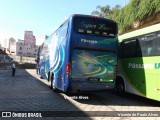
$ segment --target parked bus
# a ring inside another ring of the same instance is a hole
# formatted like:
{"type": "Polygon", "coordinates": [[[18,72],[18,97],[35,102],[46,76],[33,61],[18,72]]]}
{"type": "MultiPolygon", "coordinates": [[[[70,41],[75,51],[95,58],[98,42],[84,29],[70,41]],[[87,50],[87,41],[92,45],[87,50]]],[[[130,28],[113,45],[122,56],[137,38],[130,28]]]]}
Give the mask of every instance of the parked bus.
{"type": "Polygon", "coordinates": [[[119,57],[118,63],[117,86],[116,84],[117,91],[120,95],[121,94],[125,91],[133,94],[142,96],[147,98],[152,99],[159,101],[160,101],[160,24],[156,24],[151,26],[141,29],[128,33],[124,34],[120,36],[119,37],[120,44],[119,45],[119,53],[118,57],[119,57]]]}
{"type": "Polygon", "coordinates": [[[54,33],[45,40],[41,47],[39,66],[40,70],[40,75],[45,79],[47,79],[50,83],[50,87],[56,90],[58,89],[65,92],[76,92],[85,91],[102,90],[111,89],[115,87],[116,72],[117,60],[117,49],[118,45],[117,28],[117,24],[113,21],[108,19],[91,16],[85,15],[73,15],[67,19],[54,33]]]}

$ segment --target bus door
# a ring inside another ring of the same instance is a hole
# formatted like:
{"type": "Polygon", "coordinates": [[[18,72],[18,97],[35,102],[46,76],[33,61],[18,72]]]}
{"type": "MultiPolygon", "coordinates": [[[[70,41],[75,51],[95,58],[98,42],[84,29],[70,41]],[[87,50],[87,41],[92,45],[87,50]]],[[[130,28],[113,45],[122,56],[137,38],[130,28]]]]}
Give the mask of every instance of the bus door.
{"type": "Polygon", "coordinates": [[[160,75],[159,77],[158,82],[157,86],[158,84],[157,89],[158,95],[157,95],[159,102],[160,100],[160,75]]]}
{"type": "Polygon", "coordinates": [[[160,60],[159,62],[160,58],[160,32],[157,32],[154,39],[155,39],[154,42],[154,49],[155,47],[154,54],[157,56],[155,58],[156,62],[155,60],[156,65],[156,69],[157,73],[156,71],[157,80],[156,78],[157,82],[156,80],[157,86],[156,90],[157,92],[157,100],[160,101],[160,60]]]}

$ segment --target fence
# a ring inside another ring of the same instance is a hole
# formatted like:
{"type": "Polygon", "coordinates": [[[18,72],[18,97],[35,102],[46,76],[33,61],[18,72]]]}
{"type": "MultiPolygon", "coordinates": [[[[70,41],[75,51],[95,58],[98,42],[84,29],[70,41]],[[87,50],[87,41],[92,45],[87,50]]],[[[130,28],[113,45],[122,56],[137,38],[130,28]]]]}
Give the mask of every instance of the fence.
{"type": "Polygon", "coordinates": [[[18,56],[10,55],[4,55],[0,54],[0,62],[10,62],[14,61],[18,63],[30,63],[35,64],[36,62],[35,63],[35,58],[31,57],[18,56]]]}

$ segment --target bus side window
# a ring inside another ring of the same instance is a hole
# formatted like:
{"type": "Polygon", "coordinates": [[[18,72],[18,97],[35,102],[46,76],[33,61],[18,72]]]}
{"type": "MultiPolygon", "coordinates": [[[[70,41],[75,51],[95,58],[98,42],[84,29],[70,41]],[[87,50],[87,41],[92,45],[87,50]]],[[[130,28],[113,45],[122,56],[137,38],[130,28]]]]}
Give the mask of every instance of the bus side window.
{"type": "Polygon", "coordinates": [[[156,37],[154,41],[154,52],[156,56],[159,56],[160,54],[160,34],[159,32],[156,36],[156,37]]]}
{"type": "Polygon", "coordinates": [[[118,52],[118,56],[119,58],[123,58],[123,43],[119,43],[118,52]]]}
{"type": "Polygon", "coordinates": [[[145,44],[146,52],[145,56],[152,56],[153,54],[153,40],[151,41],[146,41],[145,44]]]}
{"type": "Polygon", "coordinates": [[[153,51],[152,47],[148,47],[147,50],[147,54],[148,56],[152,55],[152,49],[153,51]]]}
{"type": "Polygon", "coordinates": [[[151,40],[148,38],[146,37],[148,36],[143,36],[139,38],[137,42],[137,55],[138,57],[142,57],[143,55],[143,57],[147,56],[151,56],[153,53],[153,40],[151,40]]]}
{"type": "Polygon", "coordinates": [[[142,57],[142,53],[140,41],[141,40],[137,39],[136,50],[136,57],[142,57]]]}
{"type": "Polygon", "coordinates": [[[126,41],[122,42],[119,46],[120,49],[118,50],[119,52],[119,57],[124,58],[136,57],[135,56],[136,42],[137,41],[133,39],[133,40],[126,41]]]}

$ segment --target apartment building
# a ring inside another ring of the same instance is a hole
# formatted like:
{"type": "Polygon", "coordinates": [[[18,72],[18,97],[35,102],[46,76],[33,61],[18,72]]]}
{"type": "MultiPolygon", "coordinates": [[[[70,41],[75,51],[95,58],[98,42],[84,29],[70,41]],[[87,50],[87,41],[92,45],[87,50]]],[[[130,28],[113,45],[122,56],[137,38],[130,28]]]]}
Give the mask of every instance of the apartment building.
{"type": "Polygon", "coordinates": [[[24,43],[23,56],[31,57],[35,57],[36,55],[37,50],[35,49],[37,49],[36,46],[36,41],[35,36],[34,36],[32,31],[25,31],[24,36],[24,43]]]}
{"type": "Polygon", "coordinates": [[[8,50],[10,55],[16,55],[16,40],[14,38],[10,38],[9,41],[9,50],[8,50]]]}
{"type": "Polygon", "coordinates": [[[17,43],[16,44],[16,55],[19,56],[23,56],[24,46],[24,40],[18,39],[17,43]]]}

